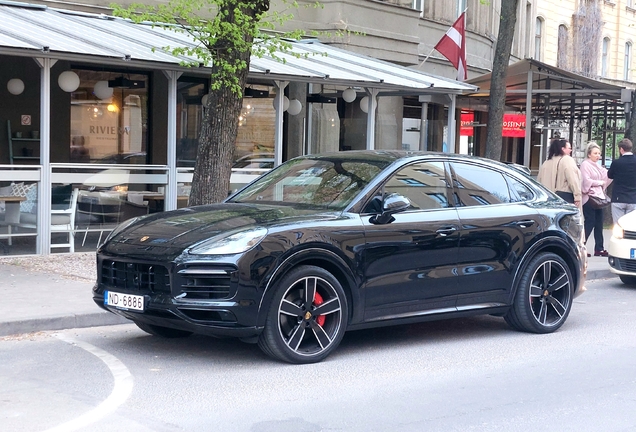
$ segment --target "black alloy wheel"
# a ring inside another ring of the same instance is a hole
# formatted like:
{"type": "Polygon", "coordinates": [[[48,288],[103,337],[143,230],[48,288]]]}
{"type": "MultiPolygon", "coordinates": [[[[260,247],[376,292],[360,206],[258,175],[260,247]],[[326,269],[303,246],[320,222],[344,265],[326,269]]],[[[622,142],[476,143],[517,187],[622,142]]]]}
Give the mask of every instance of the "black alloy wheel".
{"type": "Polygon", "coordinates": [[[572,305],[574,282],[569,268],[562,258],[553,253],[541,253],[532,260],[525,269],[519,281],[513,305],[504,318],[509,325],[518,330],[536,333],[550,333],[561,327],[566,320],[572,305]]]}
{"type": "Polygon", "coordinates": [[[159,326],[136,321],[133,322],[142,330],[154,336],[157,336],[165,338],[181,338],[190,336],[193,333],[188,331],[159,326]]]}
{"type": "Polygon", "coordinates": [[[324,269],[313,266],[302,266],[293,270],[278,283],[278,290],[274,296],[266,321],[265,328],[258,341],[259,347],[269,356],[286,362],[298,364],[319,362],[327,356],[339,345],[347,326],[347,301],[343,290],[336,278],[324,269]]]}

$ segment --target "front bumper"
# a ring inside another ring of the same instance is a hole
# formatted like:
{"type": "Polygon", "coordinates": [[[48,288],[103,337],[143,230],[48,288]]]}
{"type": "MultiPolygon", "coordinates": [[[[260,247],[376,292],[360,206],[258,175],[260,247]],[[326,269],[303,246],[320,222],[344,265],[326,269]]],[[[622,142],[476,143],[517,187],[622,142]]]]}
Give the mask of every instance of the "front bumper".
{"type": "Polygon", "coordinates": [[[237,263],[229,262],[181,262],[177,264],[169,260],[146,260],[129,257],[124,259],[98,254],[98,278],[93,290],[93,299],[99,307],[134,321],[164,327],[188,331],[199,334],[214,336],[247,338],[260,334],[262,327],[257,323],[262,292],[256,288],[256,282],[241,277],[249,272],[239,272],[237,263]],[[144,310],[140,311],[120,308],[104,304],[104,294],[107,291],[144,297],[144,310]]]}
{"type": "Polygon", "coordinates": [[[633,254],[632,251],[636,252],[636,240],[623,238],[619,239],[612,236],[610,239],[608,247],[608,260],[611,272],[622,275],[636,276],[636,255],[633,254]]]}
{"type": "MultiPolygon", "coordinates": [[[[146,306],[145,311],[136,311],[116,308],[111,306],[106,306],[104,300],[104,289],[100,289],[97,285],[93,289],[93,300],[100,308],[134,321],[164,327],[172,328],[210,336],[246,338],[258,335],[262,332],[263,328],[258,326],[244,326],[239,323],[235,313],[237,309],[243,308],[240,304],[232,302],[216,302],[209,304],[186,302],[180,302],[167,296],[163,298],[144,294],[144,302],[146,306]]],[[[123,294],[138,294],[131,292],[123,294]]]]}

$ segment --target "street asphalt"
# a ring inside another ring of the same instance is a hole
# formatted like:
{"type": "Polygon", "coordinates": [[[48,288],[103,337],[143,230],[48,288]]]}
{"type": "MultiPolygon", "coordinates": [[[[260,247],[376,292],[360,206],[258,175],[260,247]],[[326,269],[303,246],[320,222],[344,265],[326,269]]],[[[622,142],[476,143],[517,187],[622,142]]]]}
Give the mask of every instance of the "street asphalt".
{"type": "MultiPolygon", "coordinates": [[[[60,275],[28,270],[20,266],[0,262],[0,337],[42,331],[50,331],[75,328],[121,324],[131,322],[113,314],[102,310],[92,300],[92,290],[93,282],[70,279],[60,275]]],[[[609,269],[609,265],[606,257],[590,257],[588,261],[588,269],[587,280],[616,277],[609,269]]],[[[609,240],[609,230],[605,231],[605,239],[609,240]]],[[[590,238],[589,249],[593,250],[592,238],[590,238]]]]}

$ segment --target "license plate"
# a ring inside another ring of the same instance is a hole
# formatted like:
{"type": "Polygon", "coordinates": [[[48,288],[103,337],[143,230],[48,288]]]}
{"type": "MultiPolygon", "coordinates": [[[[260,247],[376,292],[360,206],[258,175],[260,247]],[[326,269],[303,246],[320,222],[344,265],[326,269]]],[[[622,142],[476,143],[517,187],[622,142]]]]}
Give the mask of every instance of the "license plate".
{"type": "Polygon", "coordinates": [[[636,249],[632,248],[631,250],[630,248],[630,259],[636,259],[636,249]]]}
{"type": "Polygon", "coordinates": [[[109,291],[104,291],[104,301],[105,305],[115,307],[120,309],[131,310],[144,311],[144,297],[142,296],[126,294],[109,291]]]}

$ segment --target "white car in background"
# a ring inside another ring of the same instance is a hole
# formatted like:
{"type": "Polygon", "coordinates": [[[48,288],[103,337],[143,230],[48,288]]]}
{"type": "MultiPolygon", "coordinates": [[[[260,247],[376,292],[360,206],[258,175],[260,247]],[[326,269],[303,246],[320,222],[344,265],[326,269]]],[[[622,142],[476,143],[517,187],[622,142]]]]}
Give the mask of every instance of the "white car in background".
{"type": "Polygon", "coordinates": [[[629,285],[636,285],[636,211],[633,211],[623,216],[622,216],[614,226],[608,249],[608,260],[610,265],[610,269],[613,273],[618,274],[622,282],[629,285]]]}

